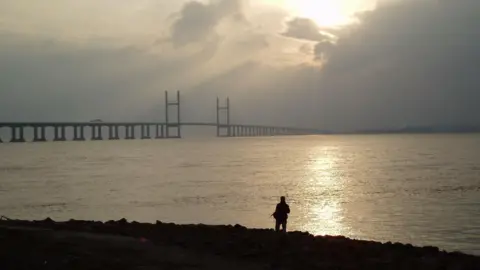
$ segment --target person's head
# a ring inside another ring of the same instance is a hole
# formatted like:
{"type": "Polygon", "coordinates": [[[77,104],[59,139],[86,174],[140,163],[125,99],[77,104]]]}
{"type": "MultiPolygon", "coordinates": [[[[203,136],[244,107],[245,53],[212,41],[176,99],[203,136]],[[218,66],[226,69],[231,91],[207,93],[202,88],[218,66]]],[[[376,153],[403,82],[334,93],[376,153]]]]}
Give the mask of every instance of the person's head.
{"type": "Polygon", "coordinates": [[[280,199],[281,203],[285,203],[285,196],[281,196],[280,199]]]}

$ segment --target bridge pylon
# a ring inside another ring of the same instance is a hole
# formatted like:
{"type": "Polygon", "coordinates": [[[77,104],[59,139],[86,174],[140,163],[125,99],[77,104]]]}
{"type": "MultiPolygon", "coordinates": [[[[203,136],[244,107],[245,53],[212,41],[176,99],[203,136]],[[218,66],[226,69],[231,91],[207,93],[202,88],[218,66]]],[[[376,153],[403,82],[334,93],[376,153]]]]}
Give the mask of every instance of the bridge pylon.
{"type": "Polygon", "coordinates": [[[220,102],[218,97],[217,96],[216,105],[216,115],[217,133],[217,137],[230,137],[231,135],[230,120],[230,105],[229,98],[227,97],[225,102],[225,106],[220,106],[220,102]],[[222,123],[221,118],[221,113],[225,111],[225,118],[226,123],[222,123]],[[226,130],[226,134],[222,134],[222,130],[226,130]]]}
{"type": "Polygon", "coordinates": [[[181,127],[180,106],[180,91],[177,91],[177,96],[176,101],[171,102],[168,98],[168,91],[165,91],[165,132],[166,138],[181,138],[181,127]],[[177,107],[176,122],[170,122],[169,111],[170,106],[171,107],[177,107]],[[170,133],[170,128],[176,128],[177,132],[176,131],[176,135],[171,136],[170,133]]]}

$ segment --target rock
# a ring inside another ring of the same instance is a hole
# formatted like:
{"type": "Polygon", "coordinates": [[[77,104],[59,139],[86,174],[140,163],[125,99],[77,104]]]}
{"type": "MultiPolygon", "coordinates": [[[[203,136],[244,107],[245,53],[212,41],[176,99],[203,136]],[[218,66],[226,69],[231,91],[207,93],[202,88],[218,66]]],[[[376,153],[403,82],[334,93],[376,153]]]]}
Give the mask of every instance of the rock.
{"type": "Polygon", "coordinates": [[[439,252],[439,248],[437,247],[430,246],[426,246],[422,248],[424,249],[423,250],[428,253],[437,253],[439,252]]]}
{"type": "Polygon", "coordinates": [[[243,226],[238,224],[235,224],[234,227],[236,229],[242,229],[243,230],[247,228],[243,226]]]}
{"type": "Polygon", "coordinates": [[[128,224],[128,221],[124,218],[121,219],[116,222],[121,225],[125,225],[128,224]]]}
{"type": "MultiPolygon", "coordinates": [[[[76,269],[138,269],[143,265],[151,266],[145,262],[140,260],[145,248],[167,247],[177,251],[198,252],[197,258],[210,254],[216,258],[230,259],[236,262],[256,262],[264,266],[274,265],[274,269],[402,269],[410,270],[421,269],[479,269],[480,257],[468,255],[459,252],[449,253],[430,246],[424,247],[415,247],[410,244],[353,240],[340,236],[314,236],[306,232],[277,233],[270,229],[250,229],[238,224],[233,226],[179,225],[157,221],[153,224],[134,222],[129,223],[125,218],[115,221],[108,221],[104,223],[96,221],[79,221],[55,222],[48,218],[40,222],[18,221],[1,221],[0,224],[13,224],[5,227],[16,227],[13,225],[22,225],[13,233],[0,226],[0,261],[9,260],[4,269],[39,269],[28,265],[20,265],[23,267],[11,268],[7,266],[31,261],[37,258],[48,260],[50,268],[55,268],[50,263],[64,259],[69,268],[76,269]],[[93,231],[95,236],[91,240],[81,237],[72,238],[77,242],[66,243],[52,235],[62,232],[54,228],[68,229],[69,233],[81,232],[84,236],[88,231],[93,231]],[[94,251],[100,238],[106,242],[107,252],[99,255],[100,250],[94,251]],[[48,236],[60,242],[47,248],[41,247],[48,236]],[[14,254],[21,254],[25,259],[13,262],[14,254]],[[83,267],[77,267],[77,263],[81,263],[83,267]],[[17,250],[10,249],[17,246],[17,250]],[[25,227],[31,228],[25,231],[25,227]]],[[[169,267],[152,263],[153,269],[163,269],[169,267]]],[[[162,252],[151,255],[156,258],[163,258],[162,252]]]]}
{"type": "Polygon", "coordinates": [[[48,224],[52,224],[56,222],[51,219],[52,218],[47,217],[43,222],[48,224]]]}

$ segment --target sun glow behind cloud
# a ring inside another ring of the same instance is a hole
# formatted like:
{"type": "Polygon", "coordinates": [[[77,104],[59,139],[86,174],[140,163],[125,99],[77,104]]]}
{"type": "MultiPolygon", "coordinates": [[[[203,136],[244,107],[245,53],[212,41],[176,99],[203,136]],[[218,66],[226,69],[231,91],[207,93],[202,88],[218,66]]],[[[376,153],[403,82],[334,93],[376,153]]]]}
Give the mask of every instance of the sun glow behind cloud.
{"type": "Polygon", "coordinates": [[[334,27],[347,24],[350,20],[348,14],[342,10],[341,6],[338,1],[324,0],[293,0],[286,3],[291,6],[288,8],[297,16],[309,18],[316,22],[319,26],[326,27],[334,27]]]}
{"type": "Polygon", "coordinates": [[[263,0],[269,3],[284,8],[293,16],[307,18],[311,19],[321,27],[341,27],[355,22],[355,13],[374,8],[377,0],[263,0]]]}

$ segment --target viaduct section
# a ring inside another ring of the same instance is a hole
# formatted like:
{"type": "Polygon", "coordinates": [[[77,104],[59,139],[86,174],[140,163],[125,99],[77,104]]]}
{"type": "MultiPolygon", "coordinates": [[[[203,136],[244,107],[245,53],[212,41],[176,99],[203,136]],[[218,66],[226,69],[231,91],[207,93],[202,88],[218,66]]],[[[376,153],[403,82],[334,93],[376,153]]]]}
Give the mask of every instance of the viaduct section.
{"type": "Polygon", "coordinates": [[[216,110],[216,122],[182,122],[180,115],[181,110],[180,93],[177,90],[176,101],[169,101],[168,92],[165,92],[165,122],[105,122],[101,121],[79,122],[0,122],[0,128],[5,127],[9,128],[11,132],[11,137],[10,142],[17,143],[26,142],[24,133],[27,128],[33,129],[33,142],[47,142],[46,129],[53,129],[54,136],[53,141],[67,141],[66,134],[67,127],[73,131],[73,141],[86,141],[87,126],[91,134],[88,139],[97,141],[100,140],[117,140],[124,139],[128,140],[141,139],[163,139],[182,138],[181,128],[185,126],[207,126],[216,127],[217,137],[249,137],[268,136],[291,135],[306,135],[319,134],[320,130],[287,127],[241,124],[232,124],[230,121],[230,102],[228,97],[224,106],[220,105],[220,101],[217,97],[216,110]],[[176,117],[172,117],[169,113],[171,107],[176,108],[176,117]],[[121,139],[119,129],[123,129],[125,136],[121,139]],[[140,134],[135,134],[139,126],[140,134]],[[105,127],[108,131],[104,135],[105,127]]]}

